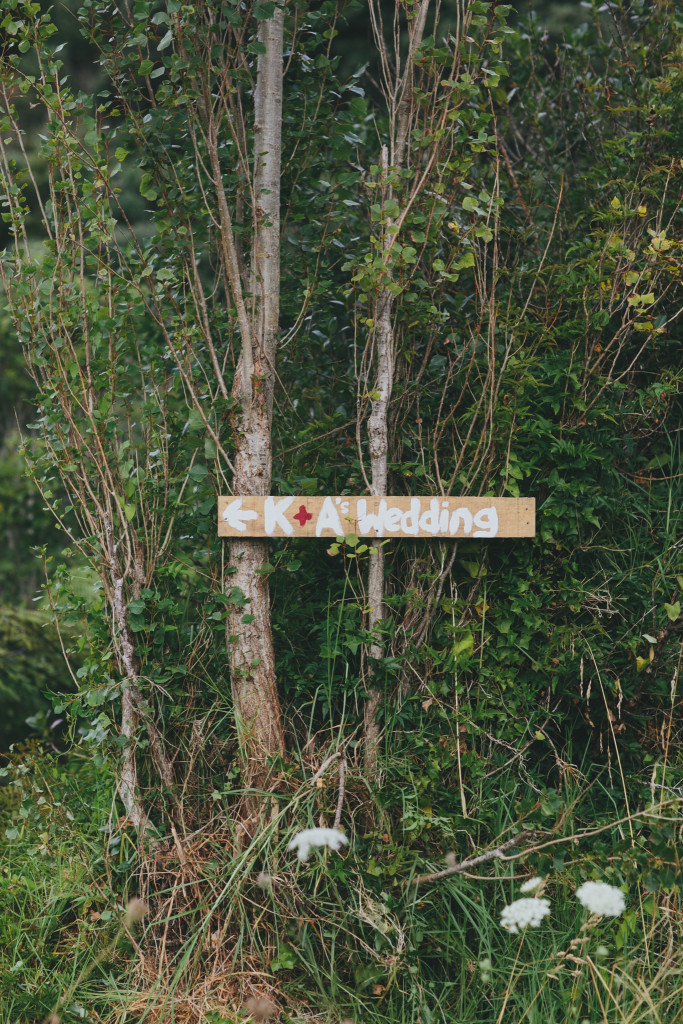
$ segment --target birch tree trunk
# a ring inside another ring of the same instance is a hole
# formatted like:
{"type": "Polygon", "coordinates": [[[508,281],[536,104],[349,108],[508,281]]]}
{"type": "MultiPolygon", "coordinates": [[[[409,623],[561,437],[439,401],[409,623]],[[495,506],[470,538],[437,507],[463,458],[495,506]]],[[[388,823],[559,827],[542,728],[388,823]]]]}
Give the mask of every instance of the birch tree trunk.
{"type": "MultiPolygon", "coordinates": [[[[378,289],[372,308],[375,380],[367,431],[370,460],[370,492],[374,497],[387,494],[387,472],[389,448],[388,414],[394,382],[395,360],[395,336],[392,312],[394,294],[388,286],[391,282],[391,251],[403,218],[400,210],[398,216],[386,217],[383,223],[382,254],[387,269],[384,286],[378,289]]],[[[401,73],[398,45],[392,62],[385,41],[379,4],[371,0],[370,9],[373,31],[382,66],[385,97],[389,106],[390,120],[390,151],[383,146],[380,165],[383,184],[382,197],[384,206],[395,199],[391,184],[386,184],[390,172],[400,171],[404,165],[411,121],[411,109],[414,79],[413,64],[416,51],[422,41],[429,7],[429,0],[420,0],[414,20],[409,23],[409,46],[405,66],[401,73]]],[[[368,573],[367,596],[369,629],[374,632],[384,618],[384,551],[381,538],[373,541],[368,573]]],[[[376,685],[370,685],[364,711],[364,761],[367,774],[373,778],[377,770],[380,736],[377,715],[382,692],[376,685]]],[[[383,647],[378,638],[370,644],[368,653],[372,660],[382,657],[383,647]]]]}
{"type": "MultiPolygon", "coordinates": [[[[277,8],[272,18],[260,23],[259,39],[267,51],[258,57],[255,103],[253,188],[253,248],[251,256],[251,307],[247,312],[247,322],[241,321],[242,345],[232,393],[238,404],[234,419],[236,448],[233,483],[234,494],[266,495],[270,492],[272,461],[271,423],[279,324],[280,286],[280,189],[284,10],[277,8]]],[[[267,574],[268,542],[256,540],[235,540],[230,543],[230,560],[235,572],[229,577],[230,586],[240,590],[247,602],[242,606],[231,604],[226,631],[231,670],[233,699],[247,786],[264,787],[268,774],[268,758],[284,752],[284,736],[276,681],[267,574]]]]}

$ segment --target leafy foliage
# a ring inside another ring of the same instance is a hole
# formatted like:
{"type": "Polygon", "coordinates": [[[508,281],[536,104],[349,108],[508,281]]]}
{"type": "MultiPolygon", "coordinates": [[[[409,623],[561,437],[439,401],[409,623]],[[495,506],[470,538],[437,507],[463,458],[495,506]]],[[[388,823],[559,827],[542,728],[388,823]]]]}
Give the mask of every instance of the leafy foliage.
{"type": "MultiPolygon", "coordinates": [[[[215,531],[215,496],[229,481],[235,414],[231,375],[241,343],[238,315],[221,274],[221,237],[202,121],[190,115],[222,87],[237,106],[248,96],[259,51],[258,26],[273,6],[133,4],[120,19],[100,0],[88,0],[82,19],[108,81],[96,97],[63,85],[50,16],[35,5],[9,4],[2,75],[13,103],[3,122],[5,221],[18,238],[39,207],[20,143],[22,95],[45,111],[39,187],[55,237],[6,254],[5,278],[17,328],[37,381],[43,444],[32,447],[30,470],[77,552],[93,566],[87,593],[74,579],[74,557],[51,577],[56,603],[82,655],[78,690],[61,697],[94,754],[88,767],[13,768],[21,798],[4,832],[23,865],[43,865],[41,887],[60,868],[54,824],[79,791],[93,794],[100,829],[114,784],[109,772],[131,746],[119,731],[125,676],[109,617],[121,581],[142,691],[139,713],[162,733],[174,766],[171,786],[160,776],[151,727],[137,736],[141,786],[156,834],[154,850],[137,849],[128,821],[113,813],[104,844],[80,819],[73,828],[90,902],[106,875],[109,902],[138,887],[151,912],[137,952],[141,994],[120,996],[141,1020],[171,999],[199,1020],[235,1012],[256,985],[303,1012],[398,1021],[647,1020],[652,1004],[663,1021],[680,1019],[680,737],[677,724],[683,575],[680,544],[681,13],[667,1],[599,10],[556,46],[536,19],[512,23],[502,4],[468,3],[469,34],[426,37],[417,57],[411,164],[400,174],[381,158],[390,127],[377,84],[378,66],[349,72],[342,21],[358,10],[329,3],[289,11],[285,119],[282,340],[274,423],[274,480],[283,494],[356,493],[366,488],[368,453],[361,429],[373,401],[373,302],[384,287],[392,291],[398,352],[390,416],[392,492],[537,496],[538,536],[528,543],[386,544],[388,617],[370,633],[365,585],[369,551],[350,534],[325,550],[315,541],[275,541],[265,564],[290,749],[276,765],[262,827],[249,843],[236,823],[242,788],[225,647],[226,613],[251,616],[242,593],[231,586],[215,531]],[[499,909],[515,895],[519,865],[546,876],[558,910],[548,933],[528,934],[518,946],[498,928],[499,909]],[[331,765],[312,789],[309,780],[331,754],[343,754],[342,823],[352,839],[348,856],[319,855],[300,868],[282,853],[291,829],[333,821],[340,791],[331,765]],[[624,918],[577,933],[573,889],[590,876],[624,887],[629,897],[624,918]],[[418,887],[415,876],[499,843],[523,826],[536,835],[529,852],[418,887]],[[382,689],[380,775],[362,778],[360,733],[370,682],[382,689]],[[28,788],[32,774],[44,769],[56,800],[28,788]],[[43,78],[26,64],[31,46],[48,55],[43,78]],[[216,386],[215,356],[227,386],[216,386]]],[[[245,116],[241,137],[224,136],[219,151],[221,179],[238,239],[248,245],[251,228],[244,164],[254,130],[245,116]]],[[[41,916],[35,893],[20,896],[14,867],[5,890],[12,957],[41,916]]],[[[74,980],[58,970],[47,924],[36,955],[14,975],[67,992],[74,980]]],[[[56,887],[46,900],[51,927],[85,942],[56,887]]],[[[111,974],[85,985],[99,1011],[111,974]]],[[[51,997],[21,1004],[14,1014],[51,1010],[51,997]]]]}
{"type": "Polygon", "coordinates": [[[0,610],[0,692],[4,710],[0,731],[0,743],[5,750],[11,743],[28,735],[30,725],[42,734],[49,735],[49,730],[54,724],[54,716],[50,716],[51,708],[49,694],[68,691],[73,685],[65,662],[58,632],[50,617],[43,613],[3,607],[0,610]]]}

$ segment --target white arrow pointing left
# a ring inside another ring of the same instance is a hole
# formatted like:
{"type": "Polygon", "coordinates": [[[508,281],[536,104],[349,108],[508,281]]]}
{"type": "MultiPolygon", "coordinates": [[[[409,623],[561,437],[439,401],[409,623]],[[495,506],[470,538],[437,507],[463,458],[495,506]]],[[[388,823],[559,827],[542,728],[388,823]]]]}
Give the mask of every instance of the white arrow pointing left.
{"type": "Polygon", "coordinates": [[[237,498],[227,505],[222,514],[222,517],[226,522],[230,528],[243,532],[246,530],[246,521],[258,518],[258,513],[253,510],[246,510],[242,511],[242,498],[237,498]]]}

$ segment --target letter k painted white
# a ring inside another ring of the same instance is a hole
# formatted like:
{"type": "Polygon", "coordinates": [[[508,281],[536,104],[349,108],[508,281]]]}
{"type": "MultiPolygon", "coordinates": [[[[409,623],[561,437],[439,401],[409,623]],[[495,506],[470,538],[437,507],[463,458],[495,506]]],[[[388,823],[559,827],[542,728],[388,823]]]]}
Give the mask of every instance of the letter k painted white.
{"type": "Polygon", "coordinates": [[[264,528],[267,535],[272,536],[278,524],[285,534],[290,537],[294,532],[294,528],[290,522],[285,518],[284,513],[294,500],[294,497],[287,497],[279,499],[270,496],[265,498],[264,509],[264,528]]]}

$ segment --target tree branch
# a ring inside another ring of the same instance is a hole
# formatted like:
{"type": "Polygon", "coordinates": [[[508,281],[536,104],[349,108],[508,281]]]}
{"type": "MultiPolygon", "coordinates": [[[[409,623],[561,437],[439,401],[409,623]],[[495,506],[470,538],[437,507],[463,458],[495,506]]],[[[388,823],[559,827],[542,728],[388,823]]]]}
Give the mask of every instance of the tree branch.
{"type": "Polygon", "coordinates": [[[464,872],[475,866],[494,859],[504,859],[505,852],[531,837],[534,833],[529,830],[524,830],[516,836],[502,844],[476,857],[470,858],[440,871],[419,876],[414,881],[415,885],[434,881],[464,872]]]}

